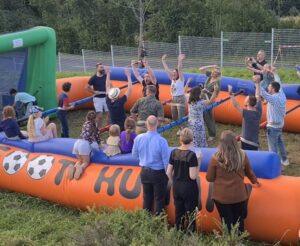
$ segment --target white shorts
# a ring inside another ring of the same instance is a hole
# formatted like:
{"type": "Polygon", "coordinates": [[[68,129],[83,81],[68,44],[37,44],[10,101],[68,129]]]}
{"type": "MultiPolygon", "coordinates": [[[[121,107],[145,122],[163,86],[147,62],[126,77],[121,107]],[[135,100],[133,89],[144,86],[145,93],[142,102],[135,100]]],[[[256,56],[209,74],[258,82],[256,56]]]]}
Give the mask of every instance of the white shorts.
{"type": "Polygon", "coordinates": [[[106,102],[106,97],[101,98],[97,97],[94,97],[93,100],[95,110],[97,113],[100,112],[108,112],[108,108],[106,102]]]}
{"type": "Polygon", "coordinates": [[[74,144],[72,152],[72,154],[79,155],[90,155],[91,151],[94,149],[99,149],[98,143],[94,142],[91,144],[86,140],[82,139],[78,139],[74,144]]]}

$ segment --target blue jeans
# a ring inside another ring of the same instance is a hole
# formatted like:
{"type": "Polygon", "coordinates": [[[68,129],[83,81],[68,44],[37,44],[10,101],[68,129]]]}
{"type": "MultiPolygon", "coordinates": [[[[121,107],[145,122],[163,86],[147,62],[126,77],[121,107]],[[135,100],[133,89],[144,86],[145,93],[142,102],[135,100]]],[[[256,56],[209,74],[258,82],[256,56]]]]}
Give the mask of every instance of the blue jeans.
{"type": "Polygon", "coordinates": [[[67,118],[67,112],[62,110],[58,110],[57,112],[57,116],[61,123],[61,131],[62,129],[61,137],[65,138],[69,138],[69,130],[67,118]]]}
{"type": "Polygon", "coordinates": [[[267,133],[268,145],[269,151],[275,152],[275,153],[279,154],[280,157],[282,161],[286,161],[287,159],[287,155],[286,151],[282,138],[282,128],[278,128],[268,127],[267,129],[267,133]]]}

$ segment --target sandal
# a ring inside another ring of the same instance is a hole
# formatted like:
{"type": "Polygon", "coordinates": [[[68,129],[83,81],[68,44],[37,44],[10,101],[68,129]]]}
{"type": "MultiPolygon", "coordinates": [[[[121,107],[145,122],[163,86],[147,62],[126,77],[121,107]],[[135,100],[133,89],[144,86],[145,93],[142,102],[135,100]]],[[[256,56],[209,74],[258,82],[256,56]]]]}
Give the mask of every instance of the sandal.
{"type": "Polygon", "coordinates": [[[76,170],[74,175],[74,179],[77,180],[78,180],[83,172],[83,170],[81,166],[77,167],[76,166],[76,170]]]}
{"type": "Polygon", "coordinates": [[[69,180],[72,180],[74,177],[75,169],[74,165],[70,164],[68,170],[68,176],[69,180]]]}

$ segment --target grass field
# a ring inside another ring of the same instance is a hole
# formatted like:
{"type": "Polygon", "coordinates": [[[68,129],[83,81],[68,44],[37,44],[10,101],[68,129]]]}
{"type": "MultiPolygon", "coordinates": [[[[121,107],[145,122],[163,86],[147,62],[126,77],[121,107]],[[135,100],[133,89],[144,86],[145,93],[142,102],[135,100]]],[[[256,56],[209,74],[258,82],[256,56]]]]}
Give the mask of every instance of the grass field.
{"type": "MultiPolygon", "coordinates": [[[[83,212],[78,210],[65,207],[35,198],[20,194],[2,191],[0,195],[0,245],[111,245],[134,245],[132,246],[142,245],[235,245],[236,242],[240,242],[245,236],[214,235],[194,234],[190,236],[179,233],[172,228],[168,226],[165,218],[152,217],[141,211],[137,211],[131,214],[120,209],[113,212],[103,208],[98,212],[93,211],[87,212],[83,212]]],[[[300,176],[300,134],[284,133],[284,139],[289,155],[291,165],[283,169],[283,175],[300,176]]],[[[77,139],[87,110],[78,110],[69,113],[70,136],[77,139]]],[[[175,128],[164,133],[163,136],[167,138],[170,146],[178,146],[178,140],[176,136],[177,129],[175,128]]],[[[229,129],[238,134],[241,130],[240,126],[227,125],[217,124],[217,136],[225,129],[229,129]]],[[[260,134],[261,150],[267,150],[266,135],[265,130],[261,130],[260,134]]],[[[248,241],[243,240],[246,245],[265,245],[265,244],[248,241]]],[[[78,75],[76,74],[59,74],[58,77],[64,77],[78,75]]],[[[232,72],[228,71],[227,76],[241,77],[232,72]]],[[[217,140],[209,144],[211,148],[217,146],[217,140]]],[[[286,76],[291,83],[293,78],[292,74],[286,76]]],[[[106,134],[102,137],[103,141],[107,136],[106,134]]],[[[58,125],[60,124],[55,120],[58,125]]]]}

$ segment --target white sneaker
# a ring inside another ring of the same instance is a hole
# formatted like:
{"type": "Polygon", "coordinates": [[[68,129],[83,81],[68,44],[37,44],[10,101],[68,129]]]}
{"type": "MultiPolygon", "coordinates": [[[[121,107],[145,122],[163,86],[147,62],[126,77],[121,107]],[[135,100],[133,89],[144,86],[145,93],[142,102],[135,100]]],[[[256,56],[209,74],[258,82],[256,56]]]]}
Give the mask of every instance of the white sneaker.
{"type": "Polygon", "coordinates": [[[281,163],[283,166],[287,166],[290,165],[289,160],[287,158],[286,160],[281,162],[281,163]]]}

